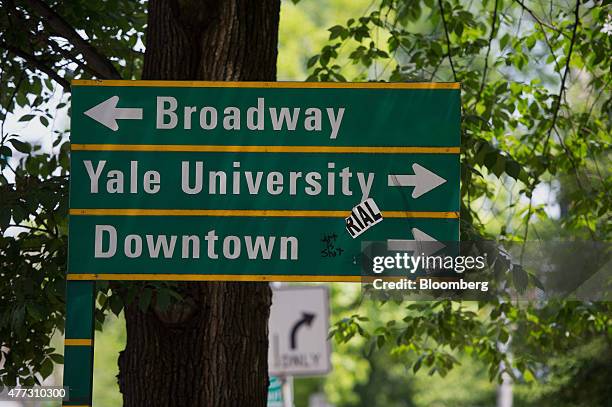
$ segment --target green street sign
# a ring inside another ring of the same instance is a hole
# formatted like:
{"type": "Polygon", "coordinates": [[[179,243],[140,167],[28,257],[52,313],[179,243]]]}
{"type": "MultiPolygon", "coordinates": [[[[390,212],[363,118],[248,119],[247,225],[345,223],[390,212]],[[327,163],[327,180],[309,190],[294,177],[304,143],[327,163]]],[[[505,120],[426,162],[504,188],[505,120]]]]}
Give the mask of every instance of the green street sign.
{"type": "MultiPolygon", "coordinates": [[[[257,281],[360,281],[360,251],[364,242],[392,240],[396,246],[413,247],[418,241],[459,240],[459,188],[460,92],[458,84],[407,83],[403,84],[269,83],[120,81],[73,81],[72,94],[71,173],[65,371],[64,384],[70,387],[70,399],[64,405],[91,405],[94,329],[95,280],[234,280],[257,281]]],[[[282,403],[280,382],[272,377],[267,402],[271,407],[282,403]]]]}
{"type": "Polygon", "coordinates": [[[104,279],[336,281],[359,281],[361,273],[359,259],[362,242],[390,239],[458,241],[459,193],[460,89],[457,83],[409,83],[395,84],[176,82],[154,81],[77,81],[73,82],[69,274],[70,281],[104,279]]]}
{"type": "Polygon", "coordinates": [[[269,376],[269,383],[267,399],[267,407],[284,407],[283,399],[282,388],[282,383],[281,379],[275,376],[269,376]]]}

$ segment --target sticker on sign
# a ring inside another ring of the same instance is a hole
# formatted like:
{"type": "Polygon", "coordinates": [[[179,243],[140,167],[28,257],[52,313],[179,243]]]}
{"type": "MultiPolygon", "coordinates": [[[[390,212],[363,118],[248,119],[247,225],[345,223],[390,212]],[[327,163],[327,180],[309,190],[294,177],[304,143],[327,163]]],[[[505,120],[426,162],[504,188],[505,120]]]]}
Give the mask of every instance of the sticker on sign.
{"type": "Polygon", "coordinates": [[[345,219],[346,228],[353,239],[360,235],[368,229],[383,220],[380,210],[372,198],[368,198],[353,208],[350,216],[345,219]]]}
{"type": "Polygon", "coordinates": [[[306,376],[327,374],[331,369],[330,355],[331,351],[328,338],[329,324],[329,294],[327,288],[323,286],[298,286],[274,289],[269,324],[269,335],[270,345],[268,357],[269,374],[280,376],[292,376],[297,375],[306,376]]]}

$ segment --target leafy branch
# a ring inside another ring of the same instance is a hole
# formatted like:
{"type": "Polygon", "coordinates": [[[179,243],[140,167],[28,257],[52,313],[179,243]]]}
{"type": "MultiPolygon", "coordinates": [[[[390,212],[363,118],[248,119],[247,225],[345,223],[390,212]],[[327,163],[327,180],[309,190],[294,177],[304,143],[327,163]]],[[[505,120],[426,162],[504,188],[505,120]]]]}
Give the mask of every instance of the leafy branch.
{"type": "Polygon", "coordinates": [[[66,91],[70,91],[70,82],[58,74],[57,72],[35,56],[28,53],[14,46],[10,45],[3,41],[0,41],[0,47],[4,48],[18,57],[22,59],[33,68],[42,71],[64,88],[66,91]]]}
{"type": "Polygon", "coordinates": [[[49,27],[51,31],[67,40],[73,46],[77,52],[82,54],[84,59],[93,72],[101,79],[121,79],[121,75],[113,65],[108,58],[103,55],[89,42],[83,39],[75,29],[50,7],[41,0],[22,0],[26,5],[42,19],[43,24],[49,27]]]}
{"type": "Polygon", "coordinates": [[[451,42],[447,25],[446,19],[444,13],[443,0],[438,0],[439,10],[440,8],[440,13],[443,24],[445,34],[447,43],[448,57],[453,75],[454,81],[457,82],[457,76],[453,62],[451,48],[451,42]]]}

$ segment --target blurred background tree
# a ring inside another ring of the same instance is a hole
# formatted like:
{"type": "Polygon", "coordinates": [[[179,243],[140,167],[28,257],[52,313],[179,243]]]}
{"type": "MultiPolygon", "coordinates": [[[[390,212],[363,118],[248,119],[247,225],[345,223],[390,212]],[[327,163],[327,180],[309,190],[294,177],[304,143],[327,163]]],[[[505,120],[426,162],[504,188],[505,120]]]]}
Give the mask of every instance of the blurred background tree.
{"type": "MultiPolygon", "coordinates": [[[[582,240],[610,242],[610,148],[612,27],[609,2],[435,1],[406,1],[384,0],[373,4],[367,12],[329,28],[329,42],[309,60],[310,80],[460,81],[462,85],[462,240],[486,238],[503,241],[556,240],[582,240]],[[346,66],[358,67],[358,74],[346,73],[346,66]]],[[[594,377],[610,376],[610,303],[553,301],[519,304],[502,295],[499,301],[491,303],[448,302],[409,304],[381,321],[381,311],[391,303],[373,308],[353,309],[335,325],[334,336],[341,343],[362,342],[360,349],[375,347],[396,357],[415,374],[426,367],[429,375],[439,375],[442,379],[433,382],[427,397],[418,391],[412,401],[426,405],[492,405],[493,394],[474,392],[462,401],[461,388],[475,388],[482,376],[501,381],[506,373],[516,383],[516,405],[605,405],[611,392],[594,377]],[[450,387],[449,375],[469,354],[476,359],[475,373],[463,375],[464,385],[450,387]]],[[[535,281],[525,268],[509,267],[498,257],[494,264],[509,275],[518,290],[535,281]]],[[[594,256],[588,264],[577,264],[576,274],[609,266],[609,250],[599,264],[594,256]]],[[[571,262],[572,252],[556,253],[559,261],[571,262]]],[[[411,387],[418,389],[418,374],[411,381],[411,387]]],[[[360,405],[347,398],[341,405],[360,405]]]]}

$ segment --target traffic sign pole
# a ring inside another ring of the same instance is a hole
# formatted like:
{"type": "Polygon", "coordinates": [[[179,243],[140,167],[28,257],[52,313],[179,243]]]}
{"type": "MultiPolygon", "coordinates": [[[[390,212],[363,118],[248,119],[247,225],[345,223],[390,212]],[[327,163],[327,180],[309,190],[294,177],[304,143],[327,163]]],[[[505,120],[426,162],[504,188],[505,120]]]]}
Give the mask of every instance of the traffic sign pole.
{"type": "MultiPolygon", "coordinates": [[[[293,400],[293,376],[281,375],[277,377],[280,379],[281,385],[282,403],[283,407],[294,407],[293,400]]],[[[286,284],[282,282],[275,282],[271,284],[273,289],[279,289],[282,287],[286,287],[286,284]]]]}
{"type": "Polygon", "coordinates": [[[76,406],[83,407],[92,405],[93,379],[94,337],[95,282],[96,281],[67,281],[66,304],[65,346],[64,357],[64,387],[68,387],[69,399],[63,402],[63,406],[76,406]]]}
{"type": "Polygon", "coordinates": [[[283,407],[294,407],[293,398],[293,376],[281,376],[282,389],[283,407]]]}

